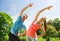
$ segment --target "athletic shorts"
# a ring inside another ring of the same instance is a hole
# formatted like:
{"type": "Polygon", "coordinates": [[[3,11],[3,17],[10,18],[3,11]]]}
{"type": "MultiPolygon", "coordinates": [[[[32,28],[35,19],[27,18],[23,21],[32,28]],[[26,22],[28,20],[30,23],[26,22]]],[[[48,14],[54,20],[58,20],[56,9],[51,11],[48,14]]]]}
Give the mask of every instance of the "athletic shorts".
{"type": "Polygon", "coordinates": [[[18,37],[11,33],[9,33],[9,41],[20,41],[19,37],[18,37]]]}

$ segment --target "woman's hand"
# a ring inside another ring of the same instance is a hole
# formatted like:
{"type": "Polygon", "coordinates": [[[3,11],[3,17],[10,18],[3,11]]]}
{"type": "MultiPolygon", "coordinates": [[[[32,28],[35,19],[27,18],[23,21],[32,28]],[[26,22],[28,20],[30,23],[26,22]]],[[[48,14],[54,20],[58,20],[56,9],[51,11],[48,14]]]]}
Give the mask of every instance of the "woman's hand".
{"type": "Polygon", "coordinates": [[[46,9],[50,10],[53,6],[51,5],[46,8],[46,9]]]}

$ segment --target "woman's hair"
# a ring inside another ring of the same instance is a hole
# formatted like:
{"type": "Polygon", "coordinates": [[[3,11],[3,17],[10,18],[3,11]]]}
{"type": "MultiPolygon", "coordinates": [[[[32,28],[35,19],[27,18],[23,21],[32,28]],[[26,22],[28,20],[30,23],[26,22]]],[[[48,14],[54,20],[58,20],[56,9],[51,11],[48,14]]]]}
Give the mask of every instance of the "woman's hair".
{"type": "Polygon", "coordinates": [[[46,32],[47,29],[47,24],[45,19],[44,24],[44,28],[46,32]]]}

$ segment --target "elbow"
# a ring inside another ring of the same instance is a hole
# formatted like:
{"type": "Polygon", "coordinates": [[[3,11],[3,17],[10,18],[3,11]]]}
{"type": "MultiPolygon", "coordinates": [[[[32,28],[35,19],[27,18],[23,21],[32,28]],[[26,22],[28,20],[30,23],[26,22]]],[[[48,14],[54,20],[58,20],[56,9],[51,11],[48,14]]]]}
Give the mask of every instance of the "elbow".
{"type": "Polygon", "coordinates": [[[45,33],[42,35],[45,36],[47,34],[45,33]]]}
{"type": "Polygon", "coordinates": [[[46,31],[44,29],[43,34],[44,37],[46,35],[46,31]]]}
{"type": "Polygon", "coordinates": [[[45,36],[47,34],[44,32],[43,36],[45,36]]]}
{"type": "Polygon", "coordinates": [[[46,35],[45,31],[43,34],[42,32],[42,36],[45,36],[46,35]]]}

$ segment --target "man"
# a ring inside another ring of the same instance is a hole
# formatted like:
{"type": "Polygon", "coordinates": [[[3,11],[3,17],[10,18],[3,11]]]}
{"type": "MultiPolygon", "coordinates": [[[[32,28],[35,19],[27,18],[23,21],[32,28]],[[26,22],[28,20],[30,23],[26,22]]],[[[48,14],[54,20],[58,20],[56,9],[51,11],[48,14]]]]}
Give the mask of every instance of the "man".
{"type": "Polygon", "coordinates": [[[19,34],[18,34],[22,27],[23,28],[26,30],[26,28],[24,24],[23,23],[27,18],[28,16],[25,14],[22,13],[29,7],[32,7],[33,4],[31,3],[29,4],[24,8],[21,10],[20,15],[16,21],[13,25],[10,31],[9,36],[9,41],[20,41],[18,37],[19,36],[21,35],[19,34]]]}

